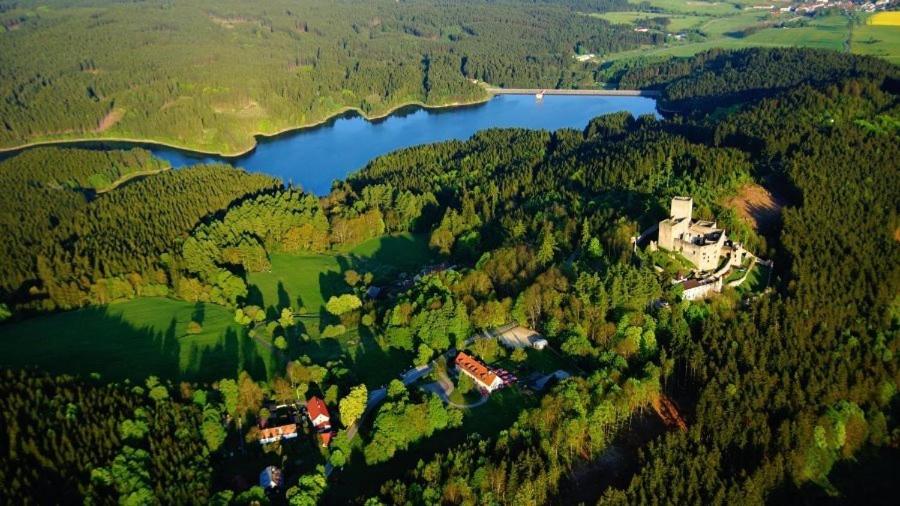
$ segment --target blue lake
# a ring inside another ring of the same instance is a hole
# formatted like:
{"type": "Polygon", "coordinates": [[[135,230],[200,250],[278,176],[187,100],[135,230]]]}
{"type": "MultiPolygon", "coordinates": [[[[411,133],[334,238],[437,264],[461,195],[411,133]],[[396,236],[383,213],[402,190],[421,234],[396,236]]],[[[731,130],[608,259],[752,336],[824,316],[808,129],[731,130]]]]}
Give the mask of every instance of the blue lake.
{"type": "Polygon", "coordinates": [[[335,118],[322,125],[288,132],[274,137],[258,139],[258,145],[253,151],[238,157],[213,156],[156,145],[98,141],[65,143],[59,145],[103,149],[121,149],[136,146],[144,147],[178,168],[199,163],[223,162],[250,170],[269,174],[319,195],[327,194],[334,180],[339,180],[362,168],[372,159],[395,150],[411,146],[454,139],[465,140],[481,129],[510,127],[551,130],[566,128],[583,129],[593,117],[625,110],[635,115],[657,114],[655,99],[644,97],[597,96],[546,96],[540,101],[529,95],[498,95],[484,104],[442,109],[404,108],[383,119],[371,122],[352,112],[335,118]]]}
{"type": "Polygon", "coordinates": [[[526,95],[500,95],[483,104],[458,108],[442,109],[407,108],[374,123],[354,114],[336,118],[320,126],[290,132],[276,137],[260,139],[256,150],[236,158],[206,156],[164,147],[146,146],[157,156],[167,160],[176,167],[205,162],[224,162],[250,170],[268,173],[320,195],[328,193],[332,183],[363,167],[373,158],[405,147],[454,139],[466,140],[479,130],[509,127],[552,130],[563,128],[583,129],[593,117],[619,111],[629,111],[635,116],[643,114],[657,114],[655,99],[639,97],[547,96],[541,101],[526,95]]]}

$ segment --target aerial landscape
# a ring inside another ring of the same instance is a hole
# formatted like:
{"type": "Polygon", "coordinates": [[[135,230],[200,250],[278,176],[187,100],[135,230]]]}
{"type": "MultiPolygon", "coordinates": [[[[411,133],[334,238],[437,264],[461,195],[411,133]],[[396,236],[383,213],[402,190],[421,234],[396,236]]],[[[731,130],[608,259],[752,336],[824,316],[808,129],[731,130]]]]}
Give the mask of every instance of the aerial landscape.
{"type": "Polygon", "coordinates": [[[178,0],[0,0],[0,450],[0,504],[177,505],[383,505],[895,504],[900,468],[900,0],[178,0]]]}

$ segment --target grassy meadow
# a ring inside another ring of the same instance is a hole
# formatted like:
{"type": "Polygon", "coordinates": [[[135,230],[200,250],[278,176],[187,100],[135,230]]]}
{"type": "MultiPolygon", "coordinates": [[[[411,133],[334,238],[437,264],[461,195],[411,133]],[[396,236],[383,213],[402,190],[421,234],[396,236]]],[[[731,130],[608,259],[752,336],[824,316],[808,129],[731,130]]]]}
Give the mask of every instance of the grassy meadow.
{"type": "Polygon", "coordinates": [[[98,372],[103,380],[142,380],[150,375],[177,380],[182,379],[204,381],[235,375],[239,369],[246,369],[258,376],[264,375],[271,364],[271,353],[257,342],[244,338],[242,329],[233,322],[233,311],[218,305],[180,301],[163,298],[141,298],[132,300],[42,316],[0,326],[0,365],[7,367],[37,366],[53,373],[91,374],[98,372]],[[186,328],[191,320],[201,323],[202,330],[199,334],[189,335],[186,328]]]}
{"type": "Polygon", "coordinates": [[[224,377],[234,377],[242,368],[259,378],[268,377],[279,370],[285,360],[306,354],[319,364],[341,358],[353,365],[360,378],[372,387],[388,381],[409,364],[410,358],[405,352],[390,350],[366,329],[352,329],[338,338],[321,338],[320,316],[327,297],[349,291],[341,273],[350,268],[374,274],[377,282],[401,271],[413,271],[432,258],[425,237],[407,234],[372,239],[346,251],[328,255],[273,255],[271,272],[250,274],[250,303],[257,303],[271,311],[287,305],[306,308],[311,318],[298,318],[302,331],[312,337],[307,340],[290,340],[287,353],[279,352],[264,340],[247,337],[245,329],[234,323],[232,309],[208,303],[193,303],[163,298],[142,298],[41,316],[0,325],[0,367],[36,366],[54,373],[90,374],[97,373],[105,380],[126,380],[141,381],[149,375],[175,380],[211,381],[224,377]],[[187,326],[192,320],[200,323],[203,329],[197,334],[188,334],[187,326]]]}
{"type": "Polygon", "coordinates": [[[851,52],[882,57],[895,63],[900,62],[900,12],[884,12],[852,18],[865,20],[851,23],[851,16],[836,12],[814,17],[799,16],[793,13],[774,14],[767,10],[747,9],[754,4],[745,2],[712,2],[677,0],[653,0],[642,2],[634,0],[634,11],[595,13],[590,15],[618,24],[642,27],[648,19],[665,17],[671,20],[665,31],[674,34],[683,33],[687,35],[682,41],[671,36],[663,46],[647,46],[602,56],[613,72],[617,65],[636,60],[654,60],[672,57],[685,57],[714,48],[739,49],[750,47],[779,47],[786,46],[809,47],[843,51],[849,46],[851,52]],[[660,11],[654,12],[639,10],[645,4],[660,11]]]}
{"type": "Polygon", "coordinates": [[[272,270],[267,272],[249,274],[250,302],[266,308],[291,306],[300,312],[312,315],[320,315],[329,297],[351,291],[344,280],[343,273],[348,270],[355,270],[361,274],[372,272],[375,285],[402,271],[413,272],[432,258],[432,254],[428,247],[427,237],[420,235],[400,234],[370,239],[350,249],[332,254],[273,254],[271,258],[272,270]]]}
{"type": "Polygon", "coordinates": [[[900,12],[882,12],[871,15],[864,22],[853,27],[851,45],[852,53],[863,54],[881,57],[896,64],[900,64],[900,12]]]}

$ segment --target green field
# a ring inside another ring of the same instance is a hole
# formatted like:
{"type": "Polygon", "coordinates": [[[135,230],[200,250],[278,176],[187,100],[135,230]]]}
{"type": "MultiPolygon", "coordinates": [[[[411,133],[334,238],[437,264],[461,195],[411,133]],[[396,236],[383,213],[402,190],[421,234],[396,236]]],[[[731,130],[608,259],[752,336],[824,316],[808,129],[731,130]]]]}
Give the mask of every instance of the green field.
{"type": "Polygon", "coordinates": [[[851,45],[852,52],[859,54],[871,55],[881,57],[896,64],[900,64],[900,26],[880,25],[873,25],[865,23],[853,27],[853,31],[851,45]]]}
{"type": "Polygon", "coordinates": [[[667,29],[672,32],[678,32],[689,29],[696,28],[712,18],[708,16],[690,15],[664,14],[645,12],[634,12],[618,12],[592,13],[591,16],[601,18],[615,24],[623,24],[638,25],[640,21],[660,17],[666,17],[670,19],[667,29]]]}
{"type": "Polygon", "coordinates": [[[669,57],[687,57],[713,48],[732,49],[740,49],[750,47],[777,47],[792,46],[821,48],[839,51],[843,49],[849,33],[848,20],[845,16],[836,14],[807,20],[805,24],[780,28],[772,27],[763,29],[742,37],[736,35],[740,30],[763,23],[766,15],[755,12],[743,12],[732,16],[711,19],[703,23],[698,27],[706,36],[705,40],[672,42],[660,47],[647,47],[605,55],[604,60],[612,62],[622,62],[638,59],[661,59],[669,57]]]}
{"type": "Polygon", "coordinates": [[[264,377],[273,363],[273,355],[269,349],[244,336],[241,328],[233,323],[233,311],[217,305],[179,301],[163,298],[142,298],[134,300],[49,315],[0,326],[0,365],[7,367],[37,366],[53,373],[100,374],[102,379],[113,380],[130,379],[141,382],[150,374],[164,378],[206,381],[236,375],[239,369],[246,369],[258,377],[264,377]],[[196,335],[188,335],[185,330],[191,319],[202,323],[203,331],[196,335]]]}
{"type": "Polygon", "coordinates": [[[307,255],[275,254],[271,256],[271,272],[253,273],[249,275],[248,283],[251,293],[249,302],[268,308],[292,306],[296,310],[303,308],[308,315],[319,315],[328,297],[351,291],[342,277],[345,271],[352,269],[360,273],[371,272],[374,276],[374,283],[378,284],[400,272],[413,272],[432,260],[433,254],[428,248],[427,239],[424,235],[401,234],[370,239],[353,248],[337,254],[307,255]]]}
{"type": "Polygon", "coordinates": [[[411,361],[405,352],[386,349],[370,332],[353,329],[338,338],[320,339],[320,312],[329,295],[349,291],[341,272],[350,268],[373,272],[379,281],[400,271],[412,271],[432,258],[425,237],[406,234],[372,239],[338,255],[273,255],[271,272],[250,275],[251,301],[273,309],[289,305],[299,307],[301,301],[313,318],[298,318],[303,331],[313,337],[305,341],[290,340],[288,354],[280,354],[265,342],[247,337],[243,328],[233,323],[233,311],[221,306],[159,298],[144,298],[37,317],[0,326],[0,366],[12,367],[35,366],[57,373],[100,374],[103,379],[141,381],[149,375],[176,380],[212,381],[224,377],[234,377],[240,369],[249,370],[256,378],[265,378],[277,371],[285,359],[305,354],[322,364],[344,357],[367,384],[378,386],[392,378],[411,361]],[[202,324],[202,332],[193,336],[186,333],[186,325],[193,320],[202,324]]]}
{"type": "Polygon", "coordinates": [[[736,289],[741,293],[745,294],[763,291],[768,286],[770,275],[770,268],[757,263],[750,272],[746,280],[736,289]]]}
{"type": "Polygon", "coordinates": [[[707,15],[726,15],[740,12],[744,5],[752,5],[745,2],[731,2],[715,1],[711,2],[696,0],[630,0],[629,3],[636,5],[640,5],[647,4],[653,7],[669,13],[677,13],[707,15]]]}

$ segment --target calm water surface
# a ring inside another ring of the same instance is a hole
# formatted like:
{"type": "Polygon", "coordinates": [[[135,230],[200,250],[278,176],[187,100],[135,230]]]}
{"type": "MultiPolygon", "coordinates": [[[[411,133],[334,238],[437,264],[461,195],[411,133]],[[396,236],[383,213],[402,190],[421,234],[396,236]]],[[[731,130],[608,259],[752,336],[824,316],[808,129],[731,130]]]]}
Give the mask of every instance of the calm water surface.
{"type": "MultiPolygon", "coordinates": [[[[653,114],[658,116],[655,100],[647,97],[545,96],[541,102],[529,95],[500,95],[483,104],[463,107],[431,110],[413,107],[398,111],[384,119],[371,122],[351,112],[319,126],[289,132],[275,137],[261,138],[253,151],[238,157],[213,156],[147,143],[89,141],[62,143],[57,145],[93,149],[125,149],[143,147],[178,168],[199,163],[226,163],[253,171],[269,174],[319,195],[327,194],[333,181],[343,179],[349,174],[364,167],[370,160],[395,150],[411,146],[454,139],[464,140],[483,129],[513,127],[533,129],[556,130],[563,128],[583,129],[593,117],[625,110],[635,115],[653,114]]],[[[20,151],[0,153],[0,160],[13,156],[20,151]]]]}
{"type": "Polygon", "coordinates": [[[399,112],[382,120],[370,122],[357,115],[342,116],[322,126],[290,132],[273,138],[261,140],[254,151],[237,158],[227,158],[200,155],[175,149],[156,146],[146,146],[157,156],[167,160],[176,167],[205,162],[224,162],[250,170],[268,173],[320,195],[328,193],[332,183],[363,167],[373,158],[404,147],[453,139],[465,140],[482,129],[512,127],[552,130],[568,127],[582,129],[596,116],[619,111],[629,111],[635,116],[643,114],[656,114],[656,100],[644,97],[547,96],[537,102],[533,96],[500,95],[482,105],[440,110],[413,109],[399,112]]]}

